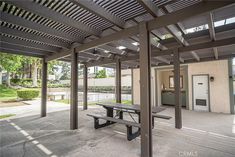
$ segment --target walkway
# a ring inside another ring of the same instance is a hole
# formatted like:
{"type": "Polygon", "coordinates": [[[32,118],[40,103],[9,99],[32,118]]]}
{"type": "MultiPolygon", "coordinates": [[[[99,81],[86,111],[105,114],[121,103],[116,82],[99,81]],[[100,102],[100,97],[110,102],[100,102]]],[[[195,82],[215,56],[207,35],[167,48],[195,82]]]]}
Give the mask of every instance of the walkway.
{"type": "MultiPolygon", "coordinates": [[[[37,100],[27,101],[25,101],[23,102],[27,104],[23,106],[7,107],[0,108],[0,115],[13,114],[15,114],[14,118],[16,118],[28,116],[36,115],[40,114],[41,110],[41,102],[38,98],[37,100]]],[[[68,110],[70,109],[70,105],[69,104],[59,103],[61,102],[48,101],[47,104],[47,112],[49,113],[59,111],[68,110]]],[[[89,108],[96,108],[96,106],[89,106],[89,108]]],[[[82,108],[82,106],[79,106],[79,108],[82,108]]]]}

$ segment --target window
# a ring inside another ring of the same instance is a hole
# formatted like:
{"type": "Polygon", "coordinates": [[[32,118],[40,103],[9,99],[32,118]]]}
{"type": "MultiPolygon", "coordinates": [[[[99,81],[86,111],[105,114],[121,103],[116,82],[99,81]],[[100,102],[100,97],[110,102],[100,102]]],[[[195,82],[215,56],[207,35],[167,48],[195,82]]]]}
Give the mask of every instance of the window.
{"type": "MultiPolygon", "coordinates": [[[[174,88],[174,76],[169,76],[169,88],[174,88]]],[[[183,86],[183,76],[180,76],[180,87],[182,90],[183,86]]]]}

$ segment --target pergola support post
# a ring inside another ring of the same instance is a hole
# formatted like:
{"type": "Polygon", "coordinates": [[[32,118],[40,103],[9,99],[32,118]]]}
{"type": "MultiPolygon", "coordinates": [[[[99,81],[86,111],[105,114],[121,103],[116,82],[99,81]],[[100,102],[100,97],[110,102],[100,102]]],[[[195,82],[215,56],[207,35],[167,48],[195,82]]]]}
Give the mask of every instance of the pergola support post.
{"type": "Polygon", "coordinates": [[[180,67],[179,52],[177,48],[175,51],[174,49],[174,82],[175,98],[175,128],[181,129],[182,127],[182,123],[181,106],[181,97],[180,80],[180,67]]]}
{"type": "Polygon", "coordinates": [[[134,83],[133,80],[134,82],[133,73],[133,69],[131,69],[131,101],[133,105],[134,103],[134,89],[133,91],[134,87],[134,83]]]}
{"type": "Polygon", "coordinates": [[[229,81],[229,85],[230,101],[230,112],[231,114],[235,114],[235,110],[234,97],[233,81],[234,80],[233,71],[233,59],[231,58],[229,59],[228,60],[228,65],[229,81]]]}
{"type": "Polygon", "coordinates": [[[70,129],[73,130],[78,128],[78,53],[75,52],[75,48],[74,51],[71,56],[71,87],[70,100],[70,129]]]}
{"type": "Polygon", "coordinates": [[[46,116],[47,100],[47,68],[48,70],[47,65],[47,61],[46,63],[45,58],[43,58],[42,61],[42,79],[41,94],[41,117],[45,117],[46,116]]]}
{"type": "Polygon", "coordinates": [[[87,72],[87,67],[88,66],[84,65],[84,69],[82,70],[84,70],[84,74],[83,87],[83,110],[87,110],[88,106],[87,102],[88,90],[88,82],[87,84],[88,80],[87,81],[88,77],[87,74],[88,70],[87,72]]]}
{"type": "Polygon", "coordinates": [[[116,63],[116,93],[115,91],[116,95],[116,103],[121,103],[121,63],[119,59],[118,59],[116,63]]]}
{"type": "Polygon", "coordinates": [[[141,23],[139,27],[140,49],[140,97],[141,117],[141,157],[152,157],[152,121],[151,102],[151,60],[150,43],[149,32],[147,29],[147,24],[145,23],[141,23]]]}

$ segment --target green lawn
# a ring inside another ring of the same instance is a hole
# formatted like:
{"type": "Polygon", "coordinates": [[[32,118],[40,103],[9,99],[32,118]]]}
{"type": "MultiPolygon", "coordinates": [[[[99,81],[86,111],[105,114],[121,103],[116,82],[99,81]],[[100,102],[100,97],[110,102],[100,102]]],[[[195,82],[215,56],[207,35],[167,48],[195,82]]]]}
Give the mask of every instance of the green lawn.
{"type": "Polygon", "coordinates": [[[65,104],[69,104],[69,99],[64,99],[62,100],[53,100],[56,102],[64,103],[65,104]]]}
{"type": "MultiPolygon", "coordinates": [[[[55,100],[55,102],[61,102],[59,103],[69,104],[69,99],[64,99],[62,100],[55,100]]],[[[123,99],[122,104],[131,104],[131,100],[124,100],[123,99]]],[[[114,100],[108,100],[110,101],[107,100],[103,102],[117,102],[114,100]]],[[[96,102],[91,102],[93,103],[88,103],[88,105],[96,105],[96,102]]]]}
{"type": "Polygon", "coordinates": [[[3,100],[16,99],[17,97],[16,89],[9,88],[3,85],[0,85],[0,100],[3,100]]]}
{"type": "Polygon", "coordinates": [[[130,104],[131,106],[132,102],[131,100],[124,100],[123,99],[122,104],[130,104]]]}
{"type": "MultiPolygon", "coordinates": [[[[59,103],[69,104],[69,99],[64,99],[62,100],[55,100],[55,102],[61,102],[59,103]]],[[[88,105],[95,105],[97,103],[88,103],[88,105]]]]}
{"type": "Polygon", "coordinates": [[[7,114],[5,115],[0,115],[0,119],[9,118],[7,117],[15,116],[15,114],[7,114]]]}

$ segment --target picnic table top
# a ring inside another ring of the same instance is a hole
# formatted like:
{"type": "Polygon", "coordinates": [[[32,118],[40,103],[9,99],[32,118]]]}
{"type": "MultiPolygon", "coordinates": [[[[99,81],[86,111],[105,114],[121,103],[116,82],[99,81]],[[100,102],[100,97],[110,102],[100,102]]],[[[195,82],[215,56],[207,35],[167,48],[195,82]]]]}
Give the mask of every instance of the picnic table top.
{"type": "MultiPolygon", "coordinates": [[[[140,112],[140,105],[135,104],[131,105],[118,103],[108,102],[104,102],[106,103],[98,103],[96,104],[104,107],[112,108],[121,109],[130,110],[138,112],[140,112]]],[[[153,108],[152,106],[152,111],[153,113],[157,113],[162,111],[166,109],[167,108],[154,106],[153,108]]]]}
{"type": "Polygon", "coordinates": [[[66,92],[48,92],[48,95],[66,95],[66,92]]]}

